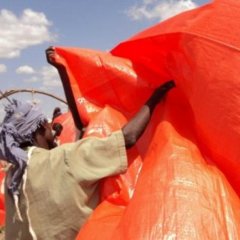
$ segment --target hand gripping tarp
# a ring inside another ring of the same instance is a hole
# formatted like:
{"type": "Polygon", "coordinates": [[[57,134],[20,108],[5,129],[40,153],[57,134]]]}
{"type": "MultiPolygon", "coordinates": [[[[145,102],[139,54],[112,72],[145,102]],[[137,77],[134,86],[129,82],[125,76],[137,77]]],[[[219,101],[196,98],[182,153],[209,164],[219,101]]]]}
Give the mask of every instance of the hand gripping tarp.
{"type": "MultiPolygon", "coordinates": [[[[219,0],[192,11],[186,12],[153,27],[120,44],[109,53],[83,49],[56,47],[57,59],[65,65],[68,73],[80,116],[87,127],[84,137],[93,135],[103,137],[112,131],[121,128],[147,99],[155,88],[167,80],[174,79],[177,86],[155,110],[148,128],[135,147],[128,151],[129,167],[125,174],[103,180],[101,193],[102,201],[79,233],[77,240],[100,240],[117,239],[121,240],[210,239],[240,239],[240,146],[240,87],[239,80],[240,44],[239,40],[240,32],[240,2],[232,0],[219,0]]],[[[70,131],[65,130],[67,135],[70,131]]]]}

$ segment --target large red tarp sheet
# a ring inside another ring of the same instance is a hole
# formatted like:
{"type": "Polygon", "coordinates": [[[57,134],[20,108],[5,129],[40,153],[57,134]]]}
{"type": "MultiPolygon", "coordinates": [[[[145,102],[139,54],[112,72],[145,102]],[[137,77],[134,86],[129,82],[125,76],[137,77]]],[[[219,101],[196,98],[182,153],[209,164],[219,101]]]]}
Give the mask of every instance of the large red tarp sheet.
{"type": "MultiPolygon", "coordinates": [[[[238,39],[240,32],[240,2],[232,0],[219,0],[202,7],[179,15],[147,30],[120,44],[109,53],[85,49],[57,47],[58,61],[63,63],[66,67],[77,104],[80,116],[87,127],[84,137],[93,135],[103,137],[113,131],[122,127],[147,99],[155,88],[167,80],[174,79],[177,86],[157,108],[146,131],[135,147],[128,151],[129,167],[125,174],[103,180],[101,193],[102,201],[79,233],[78,240],[139,239],[149,240],[168,239],[240,239],[240,161],[240,90],[239,77],[240,43],[238,39]]],[[[70,138],[61,141],[71,141],[70,138]]]]}

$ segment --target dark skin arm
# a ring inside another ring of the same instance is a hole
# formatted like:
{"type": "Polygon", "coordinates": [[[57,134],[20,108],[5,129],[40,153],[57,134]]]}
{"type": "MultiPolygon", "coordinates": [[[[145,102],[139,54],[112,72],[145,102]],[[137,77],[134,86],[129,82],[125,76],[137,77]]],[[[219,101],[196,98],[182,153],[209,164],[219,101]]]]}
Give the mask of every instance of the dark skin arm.
{"type": "Polygon", "coordinates": [[[65,66],[60,63],[58,63],[56,59],[57,57],[55,50],[53,47],[49,47],[46,51],[46,56],[48,63],[55,67],[58,71],[63,84],[63,86],[65,94],[70,110],[72,114],[75,126],[76,126],[79,139],[82,137],[83,133],[82,129],[84,127],[78,112],[77,106],[74,97],[74,95],[70,86],[70,82],[69,79],[65,66]]]}
{"type": "MultiPolygon", "coordinates": [[[[164,97],[169,90],[176,86],[173,81],[168,81],[155,90],[152,95],[139,111],[122,129],[123,134],[125,141],[126,148],[132,147],[140,137],[146,128],[150,120],[152,113],[156,106],[164,97]]],[[[83,127],[81,120],[79,116],[73,94],[69,85],[69,80],[68,75],[65,68],[62,64],[57,63],[56,58],[57,57],[54,49],[55,48],[51,47],[46,50],[46,55],[48,63],[52,65],[57,68],[63,83],[64,88],[67,100],[69,104],[71,112],[72,112],[74,120],[76,126],[80,131],[83,127]]]]}
{"type": "Polygon", "coordinates": [[[124,136],[126,148],[129,148],[133,146],[137,141],[143,133],[147,126],[150,120],[152,113],[156,106],[164,97],[168,91],[175,87],[175,83],[172,81],[168,81],[155,90],[152,95],[139,111],[122,129],[123,134],[124,136]]]}

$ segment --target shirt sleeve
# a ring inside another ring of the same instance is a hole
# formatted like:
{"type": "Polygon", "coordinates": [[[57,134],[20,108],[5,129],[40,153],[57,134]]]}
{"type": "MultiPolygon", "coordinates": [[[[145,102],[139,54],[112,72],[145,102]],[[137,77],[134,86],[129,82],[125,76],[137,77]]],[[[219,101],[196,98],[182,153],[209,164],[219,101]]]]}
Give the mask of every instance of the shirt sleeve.
{"type": "Polygon", "coordinates": [[[123,135],[121,130],[113,133],[109,136],[105,138],[89,137],[67,145],[65,151],[65,163],[68,165],[69,169],[76,179],[81,183],[90,181],[93,182],[105,177],[115,175],[126,171],[127,167],[127,158],[125,144],[123,135]]]}

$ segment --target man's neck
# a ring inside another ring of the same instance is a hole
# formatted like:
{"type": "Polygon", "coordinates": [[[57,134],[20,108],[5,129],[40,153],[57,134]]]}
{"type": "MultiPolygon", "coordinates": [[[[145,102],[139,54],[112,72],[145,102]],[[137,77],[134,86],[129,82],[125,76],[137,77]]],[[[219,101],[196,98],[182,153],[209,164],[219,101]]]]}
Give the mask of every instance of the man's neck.
{"type": "Polygon", "coordinates": [[[39,134],[37,134],[34,139],[33,142],[33,146],[39,147],[40,148],[49,149],[49,146],[45,138],[39,134]]]}

